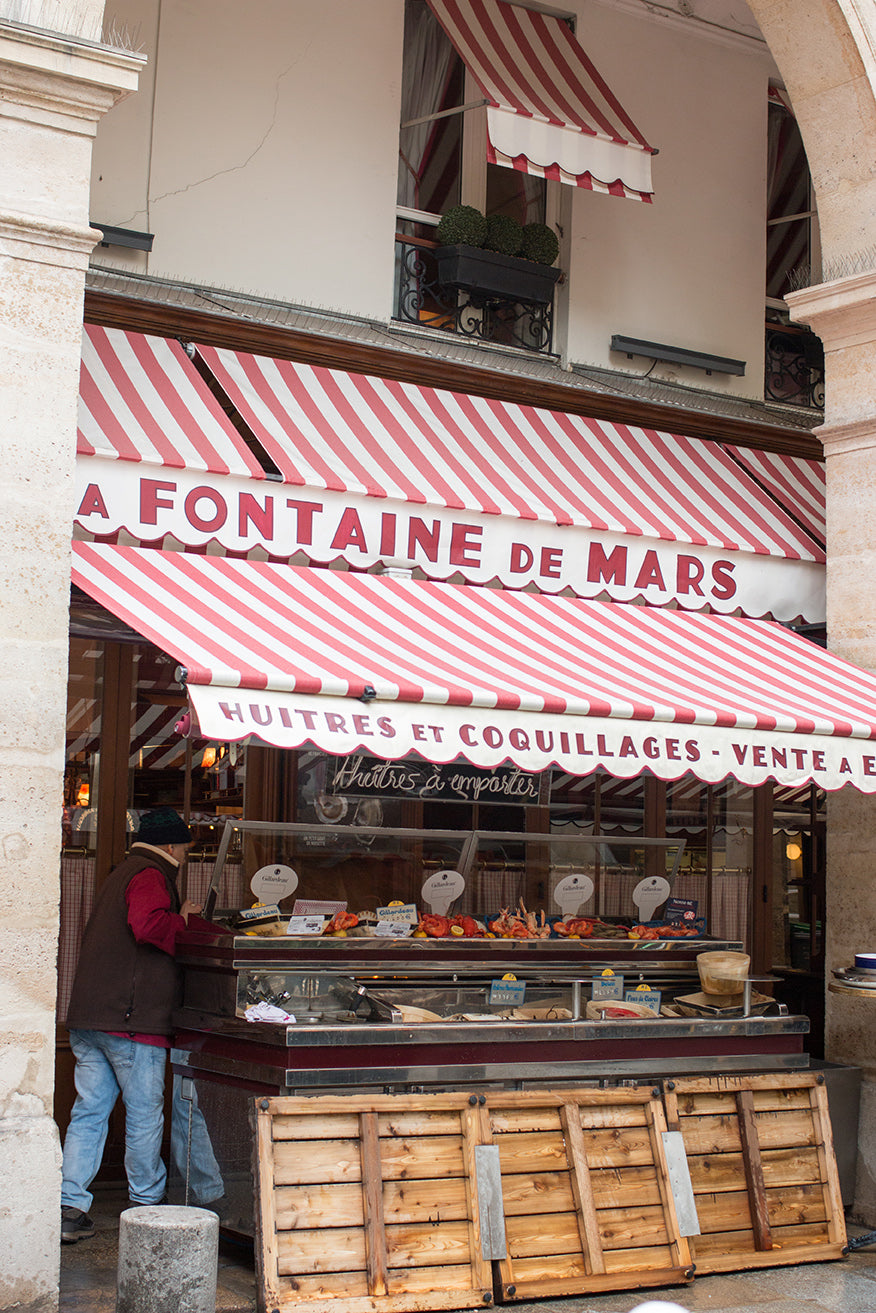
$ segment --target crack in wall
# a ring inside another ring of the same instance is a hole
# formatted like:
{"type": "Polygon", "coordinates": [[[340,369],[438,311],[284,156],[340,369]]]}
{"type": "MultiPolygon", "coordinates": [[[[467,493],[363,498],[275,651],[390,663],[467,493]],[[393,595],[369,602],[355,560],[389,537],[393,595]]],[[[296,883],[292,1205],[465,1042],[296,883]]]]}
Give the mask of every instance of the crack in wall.
{"type": "Polygon", "coordinates": [[[220,177],[245,170],[262,150],[276,127],[278,117],[281,91],[281,85],[298,64],[305,60],[311,45],[308,45],[301,54],[280,73],[276,80],[273,109],[269,123],[259,141],[245,158],[241,162],[227,166],[201,178],[192,181],[181,187],[148,198],[148,211],[138,210],[116,225],[124,228],[130,226],[144,214],[148,214],[152,207],[166,199],[185,194],[220,177]]]}

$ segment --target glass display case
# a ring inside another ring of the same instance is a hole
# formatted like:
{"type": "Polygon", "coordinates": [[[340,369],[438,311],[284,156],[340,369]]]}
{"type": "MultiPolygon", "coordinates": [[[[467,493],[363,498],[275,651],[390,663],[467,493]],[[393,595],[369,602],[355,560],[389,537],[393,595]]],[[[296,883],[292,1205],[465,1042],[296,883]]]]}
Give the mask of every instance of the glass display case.
{"type": "MultiPolygon", "coordinates": [[[[364,937],[390,915],[384,911],[393,904],[417,911],[409,932],[415,936],[424,914],[477,919],[481,933],[502,935],[501,927],[491,928],[503,910],[522,917],[538,938],[556,937],[555,925],[572,917],[584,918],[612,937],[623,938],[628,928],[657,919],[671,894],[686,840],[590,835],[578,831],[554,833],[407,829],[345,823],[344,798],[324,800],[325,823],[318,825],[228,819],[205,903],[207,919],[228,920],[253,901],[275,903],[287,917],[297,908],[302,915],[315,905],[340,907],[360,918],[358,924],[347,928],[364,937]],[[271,871],[275,871],[278,899],[262,896],[272,890],[271,871]]],[[[691,918],[702,930],[702,918],[691,918]]]]}

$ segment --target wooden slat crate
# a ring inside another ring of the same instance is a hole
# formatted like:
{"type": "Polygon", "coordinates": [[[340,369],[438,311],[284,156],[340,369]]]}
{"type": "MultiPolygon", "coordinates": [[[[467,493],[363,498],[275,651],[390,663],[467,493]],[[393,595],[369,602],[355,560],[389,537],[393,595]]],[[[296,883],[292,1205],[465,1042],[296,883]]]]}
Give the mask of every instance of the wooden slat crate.
{"type": "Polygon", "coordinates": [[[662,1106],[649,1089],[603,1089],[489,1093],[485,1109],[489,1134],[500,1153],[508,1256],[498,1261],[502,1301],[683,1283],[693,1276],[687,1240],[680,1236],[668,1180],[661,1133],[665,1128],[662,1106]]]}
{"type": "Polygon", "coordinates": [[[826,1094],[822,1078],[810,1073],[682,1079],[666,1083],[665,1100],[668,1128],[681,1130],[702,1234],[688,1238],[698,1274],[839,1258],[846,1252],[846,1232],[826,1094]]]}
{"type": "Polygon", "coordinates": [[[688,1245],[678,1232],[660,1134],[665,1126],[662,1106],[650,1090],[605,1090],[337,1096],[256,1100],[255,1166],[258,1196],[256,1248],[260,1309],[309,1313],[399,1313],[484,1306],[494,1301],[681,1283],[693,1276],[688,1245]],[[498,1148],[506,1256],[492,1260],[482,1252],[477,1166],[479,1146],[498,1148]]]}
{"type": "Polygon", "coordinates": [[[388,1311],[467,1308],[492,1302],[492,1265],[480,1255],[478,1203],[474,1189],[474,1149],[482,1132],[476,1098],[473,1108],[466,1093],[433,1096],[339,1096],[261,1099],[256,1102],[257,1258],[260,1309],[296,1308],[309,1310],[388,1311]]]}

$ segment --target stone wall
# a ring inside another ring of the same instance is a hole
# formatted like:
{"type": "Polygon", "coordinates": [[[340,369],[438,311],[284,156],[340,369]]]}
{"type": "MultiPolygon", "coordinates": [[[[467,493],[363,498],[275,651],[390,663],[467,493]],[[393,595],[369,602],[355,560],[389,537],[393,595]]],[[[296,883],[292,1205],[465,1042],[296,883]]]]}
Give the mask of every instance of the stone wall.
{"type": "Polygon", "coordinates": [[[69,572],[78,377],[84,273],[96,234],[88,226],[88,193],[92,140],[97,121],[119,95],[135,89],[139,58],[0,20],[0,349],[0,516],[4,528],[0,567],[0,1087],[0,1307],[40,1310],[57,1307],[60,1152],[52,1115],[60,826],[66,693],[69,572]]]}

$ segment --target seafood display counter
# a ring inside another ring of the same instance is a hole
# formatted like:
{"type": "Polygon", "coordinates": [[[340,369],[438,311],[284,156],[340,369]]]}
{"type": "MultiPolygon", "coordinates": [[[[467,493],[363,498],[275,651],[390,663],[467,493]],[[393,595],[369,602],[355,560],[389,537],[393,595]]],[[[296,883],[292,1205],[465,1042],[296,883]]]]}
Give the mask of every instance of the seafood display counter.
{"type": "Polygon", "coordinates": [[[649,1083],[679,1075],[796,1070],[809,1065],[803,1046],[809,1023],[758,992],[716,1001],[702,994],[696,957],[705,950],[737,950],[741,945],[708,937],[702,926],[642,917],[644,886],[658,881],[664,911],[681,846],[670,842],[566,835],[334,830],[238,821],[227,827],[207,904],[212,923],[190,931],[178,948],[186,975],[174,1057],[175,1073],[188,1077],[226,1179],[249,1176],[249,1107],[254,1095],[426,1092],[649,1083]],[[499,852],[521,872],[515,908],[490,906],[490,868],[499,852]],[[249,886],[262,904],[245,908],[242,893],[249,886]],[[267,890],[283,891],[283,909],[266,901],[267,890]],[[218,907],[235,887],[237,906],[218,907]]]}

